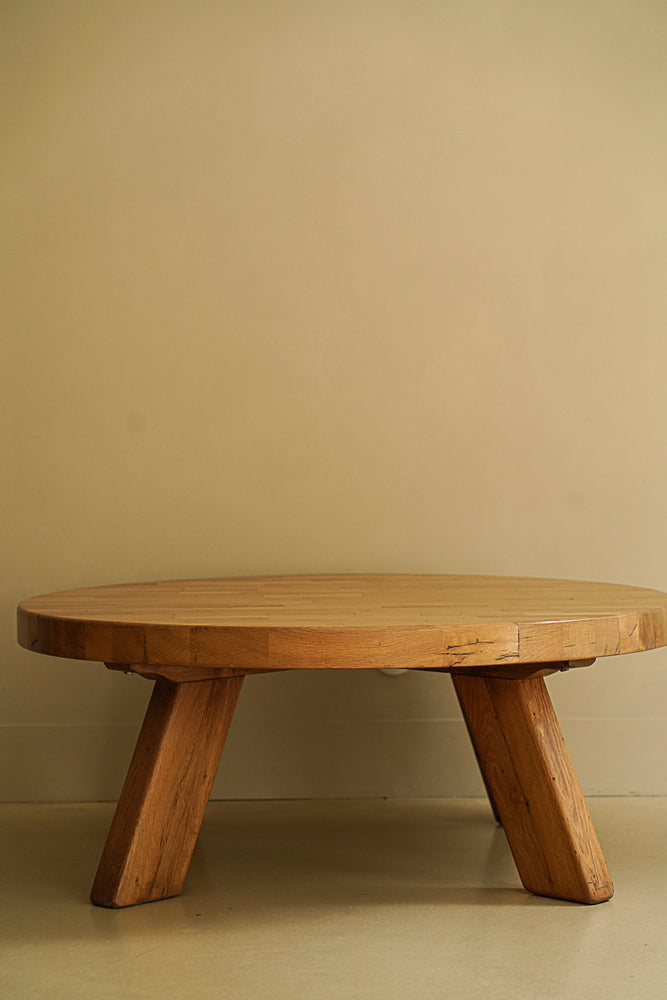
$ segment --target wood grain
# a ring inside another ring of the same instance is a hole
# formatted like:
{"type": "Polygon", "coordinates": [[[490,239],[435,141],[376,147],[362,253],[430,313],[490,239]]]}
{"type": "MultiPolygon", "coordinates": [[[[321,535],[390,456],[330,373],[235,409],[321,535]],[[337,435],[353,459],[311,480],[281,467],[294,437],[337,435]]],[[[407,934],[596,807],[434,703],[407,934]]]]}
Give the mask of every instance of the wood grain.
{"type": "Polygon", "coordinates": [[[34,651],[63,657],[150,666],[217,667],[235,671],[332,668],[361,669],[371,667],[458,668],[589,659],[659,647],[667,643],[667,593],[609,584],[504,577],[391,575],[336,575],[320,576],[252,577],[120,585],[48,594],[22,602],[18,610],[19,644],[34,651]]]}
{"type": "Polygon", "coordinates": [[[143,725],[114,817],[91,893],[91,901],[100,906],[116,908],[157,900],[178,894],[181,890],[195,845],[212,785],[244,677],[232,677],[178,685],[162,679],[156,681],[143,725]]]}
{"type": "Polygon", "coordinates": [[[524,887],[535,894],[592,904],[606,901],[613,893],[613,885],[569,755],[543,679],[538,677],[523,681],[455,675],[453,681],[493,808],[503,826],[524,887]]]}

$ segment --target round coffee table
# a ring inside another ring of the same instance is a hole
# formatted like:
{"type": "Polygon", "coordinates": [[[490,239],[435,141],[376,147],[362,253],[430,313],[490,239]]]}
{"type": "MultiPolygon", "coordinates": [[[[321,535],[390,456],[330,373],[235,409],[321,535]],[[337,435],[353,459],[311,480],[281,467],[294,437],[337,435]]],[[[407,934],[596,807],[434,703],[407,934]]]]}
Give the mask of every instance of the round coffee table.
{"type": "Polygon", "coordinates": [[[122,907],[177,895],[182,888],[244,675],[291,669],[409,668],[451,674],[495,817],[503,826],[524,887],[537,894],[586,903],[603,902],[613,894],[613,886],[543,679],[549,673],[589,665],[598,657],[636,652],[667,645],[667,593],[632,587],[558,580],[471,576],[405,575],[310,575],[157,582],[88,588],[39,596],[19,604],[18,641],[24,648],[53,656],[101,661],[109,667],[156,680],[90,897],[97,906],[122,907]]]}

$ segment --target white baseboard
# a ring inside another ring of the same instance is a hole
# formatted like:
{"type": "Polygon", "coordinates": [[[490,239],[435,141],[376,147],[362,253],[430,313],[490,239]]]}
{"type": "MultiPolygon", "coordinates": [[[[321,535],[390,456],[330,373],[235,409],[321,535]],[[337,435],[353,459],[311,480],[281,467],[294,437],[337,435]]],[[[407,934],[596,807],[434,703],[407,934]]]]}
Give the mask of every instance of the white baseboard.
{"type": "MultiPolygon", "coordinates": [[[[275,720],[232,728],[213,790],[212,798],[391,798],[472,796],[485,794],[463,723],[458,720],[351,720],[310,722],[275,720]]],[[[118,796],[140,726],[136,725],[12,725],[0,727],[0,801],[114,801],[118,796]]],[[[667,795],[667,753],[663,720],[560,720],[585,795],[667,795]]]]}

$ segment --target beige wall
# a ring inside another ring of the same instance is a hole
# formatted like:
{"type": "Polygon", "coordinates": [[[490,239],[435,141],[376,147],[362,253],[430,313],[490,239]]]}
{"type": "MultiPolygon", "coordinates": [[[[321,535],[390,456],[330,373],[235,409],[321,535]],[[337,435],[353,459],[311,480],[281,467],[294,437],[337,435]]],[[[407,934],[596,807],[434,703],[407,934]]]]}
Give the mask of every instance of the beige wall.
{"type": "MultiPolygon", "coordinates": [[[[1,798],[102,798],[116,795],[149,690],[149,683],[89,665],[36,657],[14,644],[14,606],[24,596],[60,588],[163,577],[310,571],[489,572],[617,581],[667,589],[665,366],[665,4],[648,0],[542,2],[381,0],[23,3],[2,5],[1,178],[4,264],[2,503],[1,798]]],[[[456,794],[481,791],[447,677],[364,674],[261,676],[248,681],[214,794],[223,796],[456,794]]],[[[660,651],[605,661],[550,685],[586,792],[667,792],[665,738],[667,655],[660,651]]]]}

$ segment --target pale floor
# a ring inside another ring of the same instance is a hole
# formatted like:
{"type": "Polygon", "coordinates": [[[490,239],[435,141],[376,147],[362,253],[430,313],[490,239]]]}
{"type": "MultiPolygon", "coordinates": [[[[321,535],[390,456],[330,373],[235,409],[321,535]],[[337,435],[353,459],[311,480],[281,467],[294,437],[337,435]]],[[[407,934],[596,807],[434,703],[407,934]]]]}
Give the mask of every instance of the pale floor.
{"type": "Polygon", "coordinates": [[[588,802],[617,888],[611,902],[591,907],[528,896],[520,887],[502,830],[495,826],[485,800],[454,800],[277,802],[211,802],[183,894],[172,900],[116,911],[91,907],[86,898],[113,809],[112,805],[1,805],[2,911],[0,917],[0,996],[10,998],[96,998],[242,998],[282,1000],[480,998],[664,998],[667,993],[667,798],[612,798],[588,802]]]}

